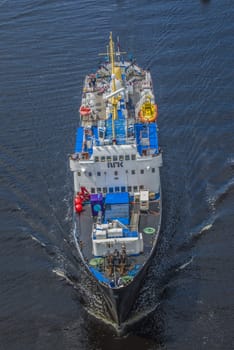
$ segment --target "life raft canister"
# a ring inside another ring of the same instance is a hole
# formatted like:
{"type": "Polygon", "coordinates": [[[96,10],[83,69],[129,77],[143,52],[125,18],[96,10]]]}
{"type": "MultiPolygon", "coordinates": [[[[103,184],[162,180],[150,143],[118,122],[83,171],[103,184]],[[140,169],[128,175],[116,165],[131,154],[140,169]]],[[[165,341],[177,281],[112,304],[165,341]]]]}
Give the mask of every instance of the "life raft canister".
{"type": "Polygon", "coordinates": [[[83,209],[83,208],[82,204],[76,204],[75,209],[77,213],[80,213],[83,209]]]}
{"type": "Polygon", "coordinates": [[[80,196],[79,194],[75,197],[74,202],[75,210],[78,214],[79,213],[83,210],[83,205],[82,207],[83,200],[80,196]]]}
{"type": "Polygon", "coordinates": [[[91,114],[91,108],[88,106],[86,106],[82,105],[79,110],[80,114],[83,116],[87,116],[91,114]]]}
{"type": "Polygon", "coordinates": [[[90,193],[89,192],[86,188],[87,187],[81,186],[79,193],[78,191],[74,199],[74,206],[75,210],[77,213],[81,213],[83,209],[83,202],[88,201],[89,201],[90,197],[90,193]]]}
{"type": "Polygon", "coordinates": [[[78,204],[82,204],[83,201],[82,200],[80,197],[81,196],[76,196],[74,201],[75,205],[78,204]]]}

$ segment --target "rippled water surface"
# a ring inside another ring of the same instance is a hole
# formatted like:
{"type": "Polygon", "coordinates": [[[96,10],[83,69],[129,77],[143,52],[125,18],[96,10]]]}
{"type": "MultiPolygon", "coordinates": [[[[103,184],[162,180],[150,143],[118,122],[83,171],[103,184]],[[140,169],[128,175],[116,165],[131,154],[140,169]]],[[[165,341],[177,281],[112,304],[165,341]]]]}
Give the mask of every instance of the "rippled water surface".
{"type": "Polygon", "coordinates": [[[234,347],[233,325],[234,321],[233,238],[234,216],[234,50],[233,42],[234,26],[234,8],[232,0],[190,1],[180,0],[156,1],[136,0],[94,1],[0,0],[0,177],[1,181],[0,198],[0,350],[78,349],[87,350],[111,349],[228,350],[234,347]],[[68,167],[67,155],[73,150],[78,119],[77,109],[79,104],[84,75],[97,68],[99,61],[98,53],[103,52],[111,29],[115,37],[119,34],[122,47],[136,57],[139,64],[151,70],[159,109],[160,144],[163,149],[164,166],[162,170],[163,214],[161,240],[123,335],[118,337],[112,327],[90,315],[91,311],[100,311],[102,306],[101,296],[96,295],[94,286],[88,284],[82,272],[72,237],[72,209],[73,179],[68,167]]]}

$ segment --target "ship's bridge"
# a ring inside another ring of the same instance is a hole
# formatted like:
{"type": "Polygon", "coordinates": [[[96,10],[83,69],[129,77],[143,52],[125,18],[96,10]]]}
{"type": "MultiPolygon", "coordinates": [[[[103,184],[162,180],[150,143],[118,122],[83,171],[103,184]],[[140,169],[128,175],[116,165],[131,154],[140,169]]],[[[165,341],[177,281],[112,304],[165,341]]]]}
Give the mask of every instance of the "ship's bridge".
{"type": "Polygon", "coordinates": [[[105,195],[106,193],[123,192],[128,192],[132,195],[136,192],[147,189],[156,193],[159,191],[159,168],[162,164],[162,160],[161,153],[156,154],[140,155],[137,151],[137,145],[111,145],[107,146],[93,146],[93,153],[90,159],[84,159],[70,160],[70,168],[75,172],[74,176],[75,192],[79,191],[80,187],[85,186],[90,193],[102,193],[105,195]]]}

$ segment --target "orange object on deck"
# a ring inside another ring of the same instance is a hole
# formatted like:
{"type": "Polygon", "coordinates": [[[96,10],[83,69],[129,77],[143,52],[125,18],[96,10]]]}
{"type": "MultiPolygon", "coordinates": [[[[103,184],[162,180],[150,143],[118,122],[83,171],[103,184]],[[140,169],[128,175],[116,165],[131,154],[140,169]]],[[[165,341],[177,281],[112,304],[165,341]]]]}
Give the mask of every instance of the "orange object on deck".
{"type": "Polygon", "coordinates": [[[139,117],[142,123],[143,122],[153,122],[157,119],[158,113],[158,108],[156,104],[152,104],[149,100],[142,105],[140,110],[139,113],[139,117]]]}
{"type": "Polygon", "coordinates": [[[79,110],[80,114],[83,116],[87,116],[91,114],[91,108],[88,106],[86,106],[82,105],[79,110]]]}

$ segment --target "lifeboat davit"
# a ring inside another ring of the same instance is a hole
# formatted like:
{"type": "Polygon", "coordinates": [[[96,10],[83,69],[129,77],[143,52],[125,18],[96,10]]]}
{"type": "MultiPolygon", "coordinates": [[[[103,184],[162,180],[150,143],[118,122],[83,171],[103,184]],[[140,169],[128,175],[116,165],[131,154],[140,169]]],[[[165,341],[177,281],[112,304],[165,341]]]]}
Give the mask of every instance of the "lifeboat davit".
{"type": "Polygon", "coordinates": [[[139,117],[142,123],[143,122],[153,122],[157,119],[158,113],[158,108],[156,104],[153,104],[149,101],[145,101],[147,102],[143,103],[139,112],[139,117]]]}
{"type": "Polygon", "coordinates": [[[86,106],[82,105],[79,110],[79,111],[82,117],[83,116],[89,116],[91,113],[91,108],[88,106],[86,106]]]}

